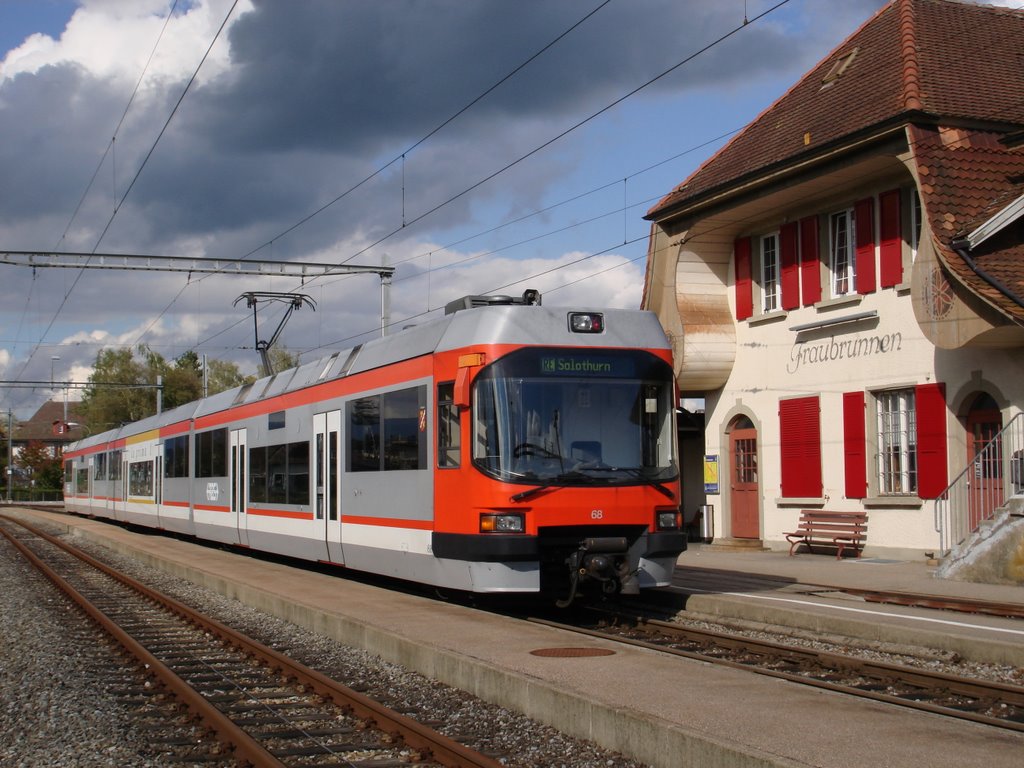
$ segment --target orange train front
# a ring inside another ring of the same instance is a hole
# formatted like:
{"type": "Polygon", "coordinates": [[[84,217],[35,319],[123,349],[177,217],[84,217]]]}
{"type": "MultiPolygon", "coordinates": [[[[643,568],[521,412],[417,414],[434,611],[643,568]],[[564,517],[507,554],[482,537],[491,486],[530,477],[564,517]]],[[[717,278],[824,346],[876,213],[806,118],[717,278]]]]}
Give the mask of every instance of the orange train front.
{"type": "Polygon", "coordinates": [[[681,530],[674,416],[676,399],[668,342],[654,315],[643,311],[544,307],[535,291],[521,297],[467,297],[448,305],[444,317],[76,443],[65,452],[65,502],[71,511],[185,533],[211,540],[449,588],[477,592],[542,592],[564,604],[589,591],[630,593],[667,584],[686,539],[681,530]]]}

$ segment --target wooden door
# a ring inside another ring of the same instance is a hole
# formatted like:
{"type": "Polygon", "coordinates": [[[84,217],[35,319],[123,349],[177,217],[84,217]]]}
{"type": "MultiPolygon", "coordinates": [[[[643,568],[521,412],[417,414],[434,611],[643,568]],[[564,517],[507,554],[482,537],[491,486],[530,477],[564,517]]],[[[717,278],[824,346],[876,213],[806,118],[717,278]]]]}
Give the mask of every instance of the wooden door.
{"type": "Polygon", "coordinates": [[[746,428],[733,428],[730,433],[731,474],[730,483],[731,519],[731,536],[735,538],[760,538],[759,514],[759,480],[757,458],[757,430],[751,426],[746,428]]]}
{"type": "Polygon", "coordinates": [[[988,397],[983,396],[973,405],[966,422],[968,461],[972,467],[968,500],[971,531],[976,529],[982,521],[991,517],[993,511],[1004,503],[1002,447],[999,441],[994,442],[1002,429],[1001,411],[992,407],[988,397]]]}

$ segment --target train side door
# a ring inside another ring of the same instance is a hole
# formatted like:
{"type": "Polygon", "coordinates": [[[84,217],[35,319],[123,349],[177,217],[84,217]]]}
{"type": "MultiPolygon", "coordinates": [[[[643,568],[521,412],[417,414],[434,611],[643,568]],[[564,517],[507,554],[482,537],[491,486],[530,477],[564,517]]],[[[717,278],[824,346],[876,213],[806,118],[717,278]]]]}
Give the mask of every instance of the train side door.
{"type": "Polygon", "coordinates": [[[164,448],[162,443],[158,443],[156,447],[156,453],[154,457],[153,468],[154,475],[153,479],[154,509],[156,513],[158,526],[163,527],[161,519],[162,492],[163,480],[163,466],[164,448]]]}
{"type": "Polygon", "coordinates": [[[238,541],[242,546],[248,546],[247,525],[247,489],[248,485],[247,472],[246,429],[230,430],[229,479],[228,477],[231,516],[237,529],[238,541]]]}
{"type": "Polygon", "coordinates": [[[315,492],[314,515],[318,534],[326,544],[327,558],[330,562],[344,564],[341,539],[340,480],[340,437],[341,415],[340,409],[314,415],[314,443],[313,480],[315,492]]]}

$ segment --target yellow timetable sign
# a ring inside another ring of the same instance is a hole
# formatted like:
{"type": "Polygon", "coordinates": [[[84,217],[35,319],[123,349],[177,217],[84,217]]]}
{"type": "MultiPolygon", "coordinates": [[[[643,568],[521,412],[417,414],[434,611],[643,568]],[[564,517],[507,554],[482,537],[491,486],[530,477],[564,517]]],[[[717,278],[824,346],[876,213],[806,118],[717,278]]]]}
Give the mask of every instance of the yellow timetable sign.
{"type": "Polygon", "coordinates": [[[704,470],[704,486],[705,493],[719,493],[719,459],[718,455],[704,455],[704,460],[703,464],[704,470]]]}

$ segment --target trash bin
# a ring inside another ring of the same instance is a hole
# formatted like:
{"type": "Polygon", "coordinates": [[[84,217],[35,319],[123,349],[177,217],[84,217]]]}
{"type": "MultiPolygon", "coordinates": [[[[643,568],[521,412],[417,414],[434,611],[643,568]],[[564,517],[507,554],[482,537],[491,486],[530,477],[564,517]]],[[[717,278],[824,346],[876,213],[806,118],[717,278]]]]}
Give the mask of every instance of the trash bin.
{"type": "Polygon", "coordinates": [[[700,524],[700,538],[705,542],[711,542],[714,537],[714,505],[700,505],[698,509],[698,516],[700,524]]]}

